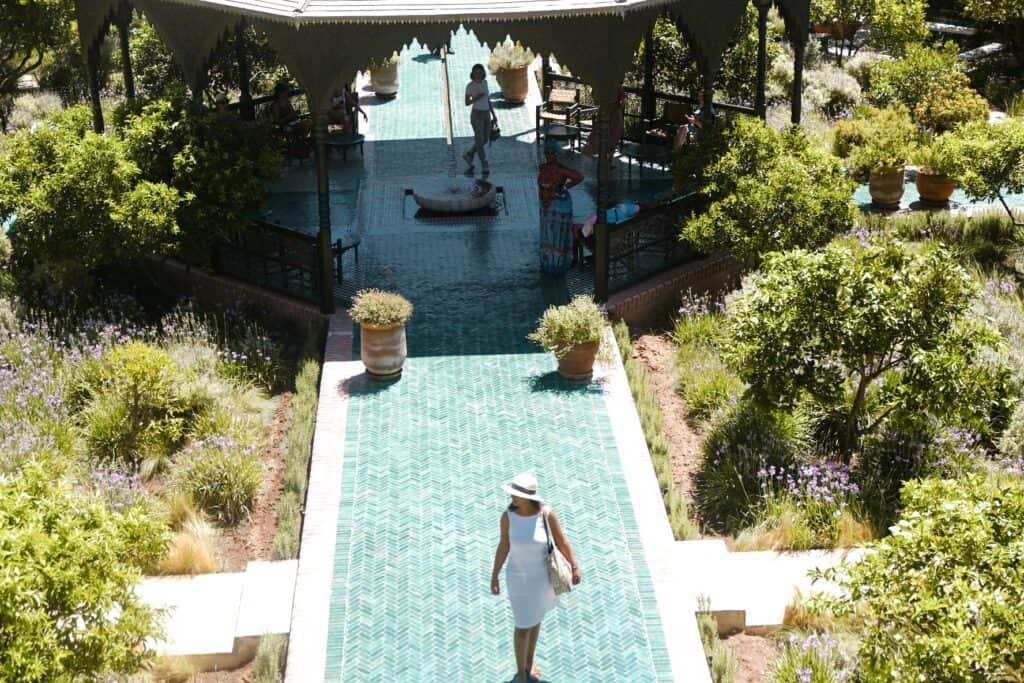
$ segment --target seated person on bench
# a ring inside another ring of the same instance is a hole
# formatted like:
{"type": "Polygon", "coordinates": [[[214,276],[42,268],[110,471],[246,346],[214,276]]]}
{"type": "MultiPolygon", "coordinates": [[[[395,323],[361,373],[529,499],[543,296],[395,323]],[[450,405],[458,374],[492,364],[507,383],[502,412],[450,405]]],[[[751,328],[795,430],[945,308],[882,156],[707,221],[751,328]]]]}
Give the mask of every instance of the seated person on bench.
{"type": "Polygon", "coordinates": [[[340,126],[343,132],[355,132],[355,116],[362,114],[364,121],[367,120],[367,113],[360,107],[358,98],[351,90],[350,84],[346,84],[342,90],[335,90],[332,100],[332,105],[328,113],[328,120],[330,124],[340,126]]]}
{"type": "MultiPolygon", "coordinates": [[[[696,98],[698,102],[698,107],[692,114],[686,115],[685,119],[687,123],[679,128],[676,133],[673,143],[673,148],[678,149],[688,144],[693,144],[697,142],[698,136],[700,131],[704,125],[704,121],[703,117],[705,104],[704,91],[701,90],[697,92],[696,98]]],[[[713,105],[708,111],[709,119],[715,116],[713,105]]]]}
{"type": "Polygon", "coordinates": [[[302,119],[299,113],[291,103],[289,85],[280,81],[274,88],[274,101],[270,111],[271,121],[290,135],[301,138],[305,138],[309,136],[311,129],[311,122],[307,119],[302,119]]]}

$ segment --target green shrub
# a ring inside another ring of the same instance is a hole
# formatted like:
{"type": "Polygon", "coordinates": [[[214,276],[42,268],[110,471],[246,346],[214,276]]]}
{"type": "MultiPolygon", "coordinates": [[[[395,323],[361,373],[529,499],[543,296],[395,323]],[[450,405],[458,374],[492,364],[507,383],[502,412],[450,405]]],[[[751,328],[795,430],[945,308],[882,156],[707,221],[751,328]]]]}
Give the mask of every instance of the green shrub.
{"type": "Polygon", "coordinates": [[[857,111],[852,119],[838,122],[834,131],[833,150],[836,155],[847,159],[846,165],[856,176],[867,177],[871,172],[881,169],[898,169],[904,166],[910,154],[916,130],[906,109],[900,105],[885,109],[863,108],[857,111]]]}
{"type": "Polygon", "coordinates": [[[1011,463],[1024,464],[1024,402],[1020,402],[1013,413],[1006,429],[1000,438],[999,447],[999,453],[1011,463]]]}
{"type": "Polygon", "coordinates": [[[980,121],[965,124],[952,135],[942,135],[937,142],[950,159],[960,186],[969,197],[976,201],[989,201],[1000,200],[1011,220],[1016,219],[1003,199],[1004,192],[1017,193],[1024,192],[1024,164],[1019,163],[1024,156],[1024,121],[1010,119],[997,124],[980,121]]]}
{"type": "Polygon", "coordinates": [[[271,182],[281,174],[282,158],[269,123],[246,121],[237,116],[224,116],[199,108],[182,92],[167,100],[156,100],[145,105],[139,115],[127,117],[122,133],[127,157],[137,165],[145,179],[175,188],[184,200],[176,207],[175,215],[180,232],[173,244],[174,252],[191,262],[206,263],[212,255],[212,246],[223,236],[246,226],[252,213],[264,200],[271,182]]]}
{"type": "Polygon", "coordinates": [[[925,42],[929,37],[929,31],[926,22],[926,0],[875,0],[873,15],[870,27],[870,43],[873,48],[898,58],[904,56],[908,50],[925,42]]]}
{"type": "Polygon", "coordinates": [[[263,471],[256,446],[243,444],[229,437],[212,437],[194,442],[180,453],[171,472],[171,488],[191,496],[197,506],[218,522],[227,525],[236,524],[248,514],[262,481],[263,471]]]}
{"type": "Polygon", "coordinates": [[[115,513],[103,500],[36,462],[27,463],[16,475],[0,476],[0,556],[4,560],[0,577],[0,669],[5,679],[27,683],[103,680],[114,674],[135,672],[153,658],[147,643],[160,635],[158,614],[141,600],[136,590],[142,572],[155,567],[167,544],[168,534],[161,520],[145,505],[133,505],[115,513]]]}
{"type": "Polygon", "coordinates": [[[868,100],[877,107],[887,107],[901,102],[908,110],[913,111],[926,96],[933,84],[958,66],[958,48],[954,43],[950,42],[938,47],[929,47],[922,45],[908,45],[905,55],[899,59],[890,59],[877,62],[870,70],[870,78],[871,88],[866,94],[868,100]]]}
{"type": "Polygon", "coordinates": [[[698,420],[706,420],[738,399],[745,389],[743,382],[726,367],[716,352],[705,347],[685,345],[679,347],[677,358],[677,373],[678,389],[685,402],[689,415],[698,420]]]}
{"type": "Polygon", "coordinates": [[[846,62],[843,67],[857,82],[862,92],[870,90],[870,77],[871,71],[877,63],[887,58],[876,52],[862,50],[855,55],[846,62]]]}
{"type": "Polygon", "coordinates": [[[89,451],[96,459],[118,462],[138,469],[148,458],[160,463],[184,437],[186,407],[179,392],[184,378],[166,352],[140,342],[131,342],[110,350],[96,364],[86,363],[88,400],[79,417],[89,451]]]}
{"type": "Polygon", "coordinates": [[[868,220],[868,229],[875,231],[890,231],[901,238],[913,240],[935,240],[950,249],[964,265],[976,264],[987,267],[1005,263],[1016,249],[1016,229],[1005,213],[997,210],[985,210],[970,214],[941,211],[917,212],[891,217],[888,222],[868,220]]]}
{"type": "Polygon", "coordinates": [[[772,665],[769,674],[769,680],[773,683],[841,683],[849,679],[855,667],[854,661],[844,653],[838,641],[827,634],[812,634],[804,636],[793,634],[783,643],[781,652],[772,665]]]}
{"type": "Polygon", "coordinates": [[[121,264],[139,255],[159,251],[174,239],[178,229],[175,214],[182,197],[166,184],[149,182],[129,159],[124,144],[114,136],[96,134],[87,130],[89,110],[78,106],[53,116],[45,125],[8,134],[0,148],[0,214],[5,218],[14,212],[18,217],[9,234],[13,252],[12,265],[24,287],[30,290],[83,292],[88,286],[90,274],[103,267],[121,264]]]}
{"type": "Polygon", "coordinates": [[[677,187],[686,187],[694,177],[699,191],[711,201],[706,211],[698,213],[686,220],[682,227],[682,236],[703,252],[729,251],[740,259],[755,261],[765,252],[802,246],[815,247],[823,244],[836,234],[849,230],[853,225],[854,211],[851,201],[853,186],[834,157],[819,149],[798,126],[779,133],[755,118],[739,117],[703,131],[700,145],[686,145],[678,154],[675,171],[677,187]]]}
{"type": "Polygon", "coordinates": [[[356,293],[352,300],[352,304],[348,311],[353,320],[362,325],[378,327],[388,327],[405,324],[413,311],[413,305],[401,295],[374,289],[365,289],[356,293]]]}
{"type": "Polygon", "coordinates": [[[591,296],[580,295],[573,298],[569,304],[549,307],[542,316],[535,331],[527,337],[539,344],[547,351],[553,353],[560,359],[578,344],[600,341],[607,320],[603,311],[594,301],[591,296]]]}
{"type": "Polygon", "coordinates": [[[860,103],[862,96],[861,89],[855,78],[842,69],[831,65],[823,65],[819,68],[806,71],[804,75],[804,101],[829,118],[834,119],[845,115],[851,111],[860,103]]]}
{"type": "Polygon", "coordinates": [[[859,654],[864,680],[977,681],[1014,680],[1024,668],[1024,615],[1019,608],[1024,602],[1024,481],[1018,476],[1001,478],[973,476],[954,480],[932,479],[908,482],[902,493],[903,515],[889,536],[875,543],[872,551],[847,569],[841,581],[851,600],[832,602],[838,614],[848,613],[855,605],[864,620],[859,654]]]}
{"type": "Polygon", "coordinates": [[[60,97],[50,92],[29,92],[18,96],[14,99],[12,111],[8,118],[9,125],[15,129],[28,128],[34,124],[42,122],[55,112],[60,111],[63,107],[60,97]]]}
{"type": "Polygon", "coordinates": [[[951,130],[962,124],[974,121],[988,121],[988,105],[985,99],[971,87],[969,78],[960,71],[950,71],[932,83],[924,98],[920,101],[914,111],[914,116],[918,124],[929,130],[939,133],[951,130]]]}
{"type": "Polygon", "coordinates": [[[789,414],[766,411],[747,401],[743,401],[720,414],[703,443],[701,460],[694,477],[696,503],[706,524],[724,533],[734,533],[746,526],[757,523],[759,510],[764,497],[765,476],[792,471],[806,447],[806,439],[802,425],[789,414]]]}
{"type": "Polygon", "coordinates": [[[288,646],[288,636],[283,634],[270,634],[262,637],[256,653],[254,666],[255,672],[255,683],[279,683],[283,682],[288,646]]]}

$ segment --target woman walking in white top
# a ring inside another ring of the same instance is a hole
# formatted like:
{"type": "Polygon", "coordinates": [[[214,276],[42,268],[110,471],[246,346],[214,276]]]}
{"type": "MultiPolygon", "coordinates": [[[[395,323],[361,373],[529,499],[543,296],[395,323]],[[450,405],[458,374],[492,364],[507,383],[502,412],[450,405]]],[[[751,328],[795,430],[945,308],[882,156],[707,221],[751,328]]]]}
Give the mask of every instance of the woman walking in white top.
{"type": "Polygon", "coordinates": [[[466,106],[471,106],[471,123],[474,134],[474,146],[462,156],[468,165],[467,174],[474,170],[474,155],[479,156],[484,174],[489,173],[489,167],[485,152],[485,146],[489,140],[490,126],[492,120],[496,121],[497,117],[491,105],[484,67],[480,64],[475,64],[471,70],[471,80],[466,88],[465,101],[466,106]]]}
{"type": "Polygon", "coordinates": [[[558,604],[558,598],[553,591],[548,574],[547,561],[547,541],[549,532],[555,545],[571,563],[573,585],[579,584],[582,575],[554,511],[537,495],[537,481],[533,473],[523,473],[502,488],[512,496],[512,502],[502,515],[500,523],[500,541],[497,548],[492,571],[491,591],[494,596],[500,594],[499,573],[507,557],[506,588],[515,620],[514,647],[517,669],[516,683],[539,683],[541,674],[534,664],[534,656],[542,618],[547,612],[558,604]]]}

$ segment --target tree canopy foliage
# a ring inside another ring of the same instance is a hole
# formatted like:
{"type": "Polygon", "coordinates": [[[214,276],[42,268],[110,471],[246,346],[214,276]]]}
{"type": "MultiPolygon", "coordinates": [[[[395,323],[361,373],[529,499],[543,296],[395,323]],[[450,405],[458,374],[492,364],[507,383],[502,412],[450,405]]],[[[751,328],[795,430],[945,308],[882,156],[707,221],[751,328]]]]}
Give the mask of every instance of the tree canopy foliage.
{"type": "Polygon", "coordinates": [[[944,157],[948,159],[954,175],[967,195],[975,200],[1000,201],[1011,218],[1020,222],[1003,200],[1003,192],[1019,193],[1024,192],[1024,122],[1012,118],[1000,123],[991,124],[986,121],[978,121],[965,125],[954,134],[942,135],[937,142],[944,157]]]}
{"type": "Polygon", "coordinates": [[[38,463],[29,463],[15,477],[0,477],[0,608],[0,668],[6,679],[23,683],[66,683],[137,671],[151,656],[145,641],[159,632],[157,614],[140,601],[134,590],[143,570],[152,569],[163,553],[167,542],[165,527],[140,503],[119,511],[112,510],[101,498],[71,484],[38,463]]]}
{"type": "Polygon", "coordinates": [[[850,198],[854,187],[836,159],[820,148],[798,127],[779,132],[752,118],[738,117],[724,124],[705,127],[699,145],[687,145],[681,152],[676,167],[678,184],[685,185],[695,178],[698,190],[710,200],[708,210],[689,219],[682,227],[682,235],[704,252],[726,250],[740,258],[753,261],[765,252],[798,247],[816,247],[825,244],[836,234],[853,227],[854,211],[850,198]]]}
{"type": "Polygon", "coordinates": [[[726,348],[726,357],[759,400],[771,406],[793,407],[807,394],[819,405],[836,408],[845,416],[841,449],[848,457],[858,445],[860,438],[876,429],[887,416],[898,410],[933,415],[946,422],[992,436],[1007,419],[1010,407],[1009,370],[980,362],[983,350],[999,344],[1001,339],[993,329],[965,317],[975,288],[968,274],[937,244],[911,246],[892,239],[869,239],[863,243],[851,238],[838,240],[819,252],[800,250],[766,256],[762,271],[751,277],[727,311],[731,345],[726,348]]]}
{"type": "Polygon", "coordinates": [[[16,92],[19,78],[30,73],[42,65],[48,51],[68,41],[73,27],[74,9],[70,0],[0,0],[0,101],[8,99],[16,92]]]}

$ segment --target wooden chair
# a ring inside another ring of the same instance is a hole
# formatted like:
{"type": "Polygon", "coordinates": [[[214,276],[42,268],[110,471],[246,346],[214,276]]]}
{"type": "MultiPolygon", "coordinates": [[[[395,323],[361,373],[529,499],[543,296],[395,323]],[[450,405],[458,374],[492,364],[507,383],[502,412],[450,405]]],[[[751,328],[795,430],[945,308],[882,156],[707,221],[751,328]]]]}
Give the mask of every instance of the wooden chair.
{"type": "Polygon", "coordinates": [[[692,113],[692,105],[685,102],[673,102],[669,101],[664,104],[663,112],[660,118],[645,122],[642,142],[646,144],[661,144],[671,146],[679,127],[688,123],[686,117],[692,113]]]}
{"type": "Polygon", "coordinates": [[[544,102],[536,107],[536,114],[537,144],[541,145],[541,136],[540,131],[544,130],[550,123],[565,126],[574,126],[573,115],[578,105],[579,91],[575,89],[552,89],[544,102]]]}

